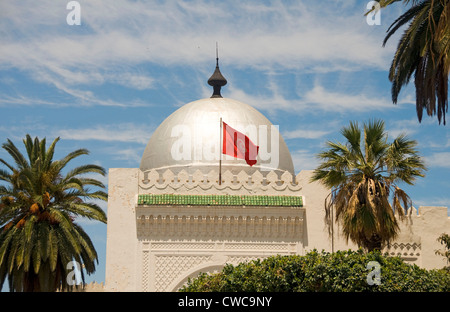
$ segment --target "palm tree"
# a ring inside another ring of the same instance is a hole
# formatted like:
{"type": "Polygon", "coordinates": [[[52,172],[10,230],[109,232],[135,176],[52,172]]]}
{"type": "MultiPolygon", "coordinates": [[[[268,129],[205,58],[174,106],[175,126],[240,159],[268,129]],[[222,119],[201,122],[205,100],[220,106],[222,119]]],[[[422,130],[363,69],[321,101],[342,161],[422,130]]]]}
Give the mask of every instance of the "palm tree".
{"type": "MultiPolygon", "coordinates": [[[[23,141],[26,149],[27,159],[9,139],[2,146],[14,160],[15,167],[1,158],[0,161],[7,169],[0,169],[0,230],[0,289],[7,277],[10,291],[45,291],[66,290],[74,288],[65,280],[72,271],[71,261],[77,261],[89,275],[95,271],[95,264],[98,260],[97,254],[92,242],[82,227],[75,222],[79,216],[106,223],[106,215],[98,205],[87,200],[107,200],[107,195],[102,189],[106,188],[100,181],[84,175],[98,174],[105,175],[105,169],[96,165],[82,165],[63,173],[68,163],[79,156],[89,154],[86,149],[75,150],[59,160],[53,160],[55,146],[59,139],[55,139],[47,150],[46,140],[32,139],[28,134],[23,141]],[[92,191],[87,187],[92,187],[97,190],[92,191]]],[[[82,281],[84,286],[84,273],[82,269],[82,281]]]]}
{"type": "MultiPolygon", "coordinates": [[[[408,84],[413,74],[416,88],[416,109],[419,123],[425,110],[429,117],[437,114],[439,125],[442,119],[444,125],[446,124],[445,115],[448,110],[448,79],[450,67],[449,51],[450,47],[450,0],[403,0],[405,4],[412,4],[411,8],[402,15],[389,27],[388,32],[383,42],[384,47],[390,37],[401,27],[408,24],[398,44],[389,72],[389,78],[392,83],[391,93],[393,102],[396,103],[402,87],[408,84]]],[[[379,0],[380,7],[385,7],[391,4],[402,0],[379,0]]]]}
{"type": "Polygon", "coordinates": [[[411,204],[410,198],[402,189],[398,187],[398,183],[403,182],[412,185],[416,177],[423,177],[426,169],[416,149],[417,141],[409,140],[404,134],[397,136],[391,144],[387,142],[388,136],[384,129],[384,121],[372,121],[363,125],[363,133],[356,122],[350,122],[349,127],[343,127],[341,132],[348,142],[344,144],[327,141],[327,150],[319,153],[318,157],[322,162],[314,171],[311,181],[319,181],[332,190],[325,204],[328,225],[332,226],[331,209],[335,208],[335,220],[342,225],[342,230],[345,238],[370,251],[379,250],[387,243],[398,235],[399,227],[396,216],[403,218],[411,204]],[[392,197],[392,205],[389,203],[392,197]]]}

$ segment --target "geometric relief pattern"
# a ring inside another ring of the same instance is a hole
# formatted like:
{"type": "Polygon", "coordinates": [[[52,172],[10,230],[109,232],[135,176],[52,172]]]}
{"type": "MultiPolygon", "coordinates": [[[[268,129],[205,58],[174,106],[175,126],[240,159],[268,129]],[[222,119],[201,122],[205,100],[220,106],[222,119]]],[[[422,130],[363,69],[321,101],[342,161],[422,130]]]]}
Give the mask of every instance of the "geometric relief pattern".
{"type": "Polygon", "coordinates": [[[388,253],[390,256],[409,257],[419,257],[421,254],[421,244],[419,243],[401,243],[395,242],[390,244],[384,251],[388,253]]]}
{"type": "Polygon", "coordinates": [[[259,243],[237,242],[223,242],[218,241],[214,243],[204,242],[173,242],[151,242],[151,251],[170,251],[174,250],[181,251],[232,251],[236,250],[243,251],[255,251],[262,252],[266,251],[275,252],[295,252],[296,244],[282,243],[259,243]]]}
{"type": "Polygon", "coordinates": [[[152,250],[174,250],[172,249],[179,250],[213,250],[216,244],[212,243],[204,243],[200,242],[192,243],[167,242],[152,242],[151,246],[152,250]]]}
{"type": "Polygon", "coordinates": [[[178,256],[156,256],[156,268],[155,285],[156,291],[165,291],[168,286],[178,277],[186,271],[198,265],[211,260],[211,255],[195,256],[180,255],[178,256]]]}
{"type": "Polygon", "coordinates": [[[137,216],[137,229],[139,238],[143,240],[152,239],[184,236],[199,237],[203,237],[207,236],[212,239],[239,237],[273,239],[279,237],[297,239],[303,235],[303,209],[291,209],[289,213],[296,214],[291,216],[258,216],[244,209],[231,216],[208,214],[208,207],[203,207],[203,212],[208,215],[195,215],[189,214],[189,211],[178,212],[179,216],[160,213],[151,214],[146,208],[136,208],[137,216]]]}
{"type": "Polygon", "coordinates": [[[260,259],[262,260],[269,256],[242,256],[238,255],[240,256],[229,256],[226,262],[235,266],[243,262],[247,263],[252,261],[255,260],[260,259]]]}
{"type": "Polygon", "coordinates": [[[146,250],[144,251],[143,252],[143,263],[142,282],[142,288],[143,292],[147,292],[148,291],[149,279],[149,252],[150,251],[146,250]]]}
{"type": "Polygon", "coordinates": [[[226,250],[244,250],[249,251],[247,250],[270,251],[289,251],[289,245],[285,243],[256,244],[248,243],[227,243],[229,242],[225,243],[223,249],[226,250]]]}

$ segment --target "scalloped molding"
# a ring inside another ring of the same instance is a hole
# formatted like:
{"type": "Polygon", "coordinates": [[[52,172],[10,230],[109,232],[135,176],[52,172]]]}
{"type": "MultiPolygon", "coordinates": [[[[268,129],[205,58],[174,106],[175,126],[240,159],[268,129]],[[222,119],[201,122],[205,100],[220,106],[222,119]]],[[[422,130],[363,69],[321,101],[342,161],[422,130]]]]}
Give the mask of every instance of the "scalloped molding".
{"type": "Polygon", "coordinates": [[[216,192],[233,190],[231,191],[253,193],[289,192],[299,192],[302,188],[298,182],[298,175],[295,177],[287,171],[279,176],[273,171],[264,176],[258,171],[250,175],[244,171],[242,171],[235,175],[228,170],[222,173],[222,182],[220,185],[218,171],[212,170],[206,174],[197,169],[191,176],[184,169],[175,175],[169,168],[161,173],[153,169],[148,171],[140,172],[139,181],[139,193],[163,193],[185,191],[190,191],[196,189],[203,191],[212,191],[216,192]]]}

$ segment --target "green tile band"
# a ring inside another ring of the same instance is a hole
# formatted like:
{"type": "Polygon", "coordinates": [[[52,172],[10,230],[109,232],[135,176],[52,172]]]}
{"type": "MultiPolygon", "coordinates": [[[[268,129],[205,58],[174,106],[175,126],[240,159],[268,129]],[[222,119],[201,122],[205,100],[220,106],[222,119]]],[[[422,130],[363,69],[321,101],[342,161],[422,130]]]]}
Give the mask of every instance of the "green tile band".
{"type": "Polygon", "coordinates": [[[278,206],[301,207],[303,206],[302,196],[279,196],[257,195],[189,195],[167,194],[143,194],[138,196],[138,205],[198,205],[221,206],[278,206]]]}

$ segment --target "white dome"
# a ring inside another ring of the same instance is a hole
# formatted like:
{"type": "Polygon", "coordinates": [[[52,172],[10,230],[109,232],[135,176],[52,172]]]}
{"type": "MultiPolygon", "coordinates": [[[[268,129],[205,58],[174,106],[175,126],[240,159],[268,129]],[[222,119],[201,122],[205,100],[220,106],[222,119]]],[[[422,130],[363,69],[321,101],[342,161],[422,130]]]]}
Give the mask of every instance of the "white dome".
{"type": "Polygon", "coordinates": [[[163,121],[153,134],[146,147],[139,168],[144,171],[152,169],[162,170],[171,169],[175,174],[183,169],[191,175],[197,170],[206,173],[212,170],[219,171],[220,148],[220,118],[232,128],[247,135],[253,143],[259,146],[259,151],[256,164],[251,167],[242,159],[236,159],[227,155],[222,155],[222,172],[229,170],[235,175],[244,169],[249,175],[258,170],[264,175],[272,170],[280,174],[286,171],[294,175],[294,169],[292,159],[289,151],[277,128],[267,118],[254,108],[244,103],[231,99],[219,97],[213,97],[195,101],[182,106],[163,121]]]}

